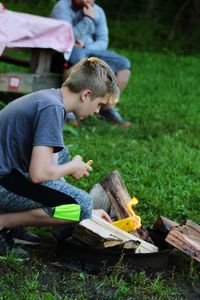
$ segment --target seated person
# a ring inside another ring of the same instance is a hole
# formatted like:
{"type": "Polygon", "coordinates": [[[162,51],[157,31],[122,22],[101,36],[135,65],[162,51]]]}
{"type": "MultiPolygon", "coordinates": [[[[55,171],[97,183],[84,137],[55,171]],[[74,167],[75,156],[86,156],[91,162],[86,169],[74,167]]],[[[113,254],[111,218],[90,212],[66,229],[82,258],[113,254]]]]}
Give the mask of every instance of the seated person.
{"type": "MultiPolygon", "coordinates": [[[[100,58],[109,64],[115,74],[120,91],[123,91],[127,84],[131,71],[130,72],[131,65],[129,60],[113,51],[107,50],[108,44],[108,30],[105,13],[102,8],[95,4],[94,5],[94,0],[60,0],[55,5],[50,16],[60,20],[68,21],[72,25],[75,38],[75,45],[68,63],[73,65],[84,58],[94,56],[100,58]]],[[[114,105],[105,105],[100,112],[101,117],[109,121],[115,122],[118,125],[124,127],[131,127],[131,122],[124,120],[116,110],[114,105]]]]}

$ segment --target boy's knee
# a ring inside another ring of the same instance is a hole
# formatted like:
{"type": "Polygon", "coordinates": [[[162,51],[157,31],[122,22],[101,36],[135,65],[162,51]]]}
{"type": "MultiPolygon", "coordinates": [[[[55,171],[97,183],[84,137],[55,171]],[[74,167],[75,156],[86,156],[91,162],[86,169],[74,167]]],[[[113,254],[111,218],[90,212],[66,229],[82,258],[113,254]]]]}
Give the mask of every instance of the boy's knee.
{"type": "Polygon", "coordinates": [[[80,219],[81,220],[89,218],[91,218],[92,212],[92,198],[91,194],[90,194],[86,192],[84,192],[84,196],[79,202],[81,208],[81,212],[80,219]]]}

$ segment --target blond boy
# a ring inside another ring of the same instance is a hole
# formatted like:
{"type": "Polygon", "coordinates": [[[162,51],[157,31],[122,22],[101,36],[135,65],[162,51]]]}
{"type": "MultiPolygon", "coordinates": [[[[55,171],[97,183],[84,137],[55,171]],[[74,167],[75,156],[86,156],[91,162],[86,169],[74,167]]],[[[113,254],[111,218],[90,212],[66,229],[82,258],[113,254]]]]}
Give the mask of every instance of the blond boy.
{"type": "MultiPolygon", "coordinates": [[[[93,57],[81,61],[75,66],[69,78],[65,81],[60,89],[52,89],[39,91],[22,97],[8,104],[0,113],[0,211],[4,212],[0,216],[0,256],[5,256],[8,250],[13,249],[14,245],[10,233],[10,229],[22,226],[58,225],[67,224],[72,221],[78,221],[91,217],[92,201],[90,194],[71,185],[62,179],[65,175],[78,179],[87,176],[92,171],[92,167],[86,164],[78,154],[72,160],[67,163],[58,164],[58,155],[64,148],[62,130],[67,112],[73,112],[78,118],[82,119],[99,112],[101,106],[115,102],[119,95],[119,91],[114,74],[106,63],[99,59],[93,57]]],[[[14,250],[20,259],[28,259],[28,254],[20,248],[14,250]]],[[[98,214],[103,218],[110,222],[109,216],[102,210],[97,210],[98,214]]]]}

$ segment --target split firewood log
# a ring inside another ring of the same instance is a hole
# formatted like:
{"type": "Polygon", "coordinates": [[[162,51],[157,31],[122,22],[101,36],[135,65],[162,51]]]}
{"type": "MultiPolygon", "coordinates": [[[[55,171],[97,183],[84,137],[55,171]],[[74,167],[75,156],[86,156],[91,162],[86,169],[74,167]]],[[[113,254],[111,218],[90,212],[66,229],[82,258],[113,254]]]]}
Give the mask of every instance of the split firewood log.
{"type": "Polygon", "coordinates": [[[84,244],[90,247],[103,249],[102,248],[114,247],[119,246],[125,249],[131,249],[137,253],[150,253],[157,252],[158,248],[155,246],[142,240],[139,238],[120,229],[97,216],[94,211],[91,219],[87,219],[80,222],[76,227],[72,235],[72,239],[76,239],[80,241],[84,244]]]}
{"type": "Polygon", "coordinates": [[[177,226],[172,227],[167,236],[165,240],[167,242],[172,245],[176,248],[182,251],[190,256],[196,260],[200,262],[200,226],[189,220],[187,220],[185,224],[177,226]]]}
{"type": "MultiPolygon", "coordinates": [[[[109,199],[116,214],[117,220],[123,219],[128,217],[131,215],[130,214],[127,209],[127,205],[131,200],[131,198],[125,185],[121,177],[119,172],[116,170],[106,176],[100,183],[100,184],[103,188],[108,198],[109,199]]],[[[142,239],[147,241],[153,244],[153,242],[146,228],[142,225],[141,226],[141,227],[133,231],[134,234],[142,239]]],[[[136,213],[134,208],[132,207],[133,211],[136,213]]]]}

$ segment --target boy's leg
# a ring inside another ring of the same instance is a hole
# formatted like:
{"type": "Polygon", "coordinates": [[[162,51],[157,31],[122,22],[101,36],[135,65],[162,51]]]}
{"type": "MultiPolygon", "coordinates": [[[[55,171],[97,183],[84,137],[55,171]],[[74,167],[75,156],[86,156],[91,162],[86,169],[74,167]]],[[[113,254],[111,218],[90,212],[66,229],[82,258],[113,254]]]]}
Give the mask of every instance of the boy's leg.
{"type": "MultiPolygon", "coordinates": [[[[2,179],[0,183],[0,210],[4,212],[16,212],[29,211],[33,209],[40,208],[51,208],[51,214],[57,217],[64,212],[64,219],[76,221],[87,218],[91,217],[92,202],[91,195],[84,191],[73,186],[62,180],[50,181],[46,182],[43,184],[35,184],[31,182],[22,174],[18,170],[14,170],[2,179]]],[[[65,160],[62,157],[61,160],[65,160]]]]}
{"type": "Polygon", "coordinates": [[[41,208],[37,208],[39,209],[34,209],[27,211],[18,212],[6,213],[0,215],[0,227],[3,228],[14,228],[24,226],[50,226],[55,225],[68,224],[70,221],[63,219],[58,218],[54,218],[51,216],[41,208]]]}
{"type": "MultiPolygon", "coordinates": [[[[15,243],[24,245],[39,245],[41,242],[40,237],[35,234],[34,234],[25,228],[22,227],[12,228],[11,233],[12,237],[15,243]]],[[[69,149],[66,147],[61,151],[59,152],[58,159],[58,163],[61,164],[67,163],[70,159],[69,149]]]]}
{"type": "Polygon", "coordinates": [[[27,251],[18,247],[15,247],[12,236],[12,232],[6,228],[15,228],[18,226],[28,226],[37,225],[41,226],[52,225],[67,224],[68,221],[60,219],[56,219],[49,216],[44,210],[39,208],[40,209],[35,209],[28,211],[9,213],[7,213],[0,215],[0,228],[5,228],[0,230],[0,259],[4,259],[8,252],[8,251],[12,251],[16,259],[22,261],[28,260],[30,257],[27,251]]]}
{"type": "MultiPolygon", "coordinates": [[[[77,221],[81,218],[88,218],[91,214],[91,195],[68,184],[61,180],[54,182],[47,182],[45,187],[43,186],[29,182],[22,174],[15,170],[0,182],[0,208],[1,212],[0,219],[0,248],[3,249],[0,253],[0,257],[6,255],[6,251],[13,248],[13,243],[12,238],[9,237],[10,232],[5,228],[14,228],[18,226],[57,225],[62,225],[67,224],[72,220],[77,221]],[[56,209],[62,207],[61,214],[59,217],[60,211],[56,209]],[[81,208],[81,217],[80,214],[80,206],[81,208]]],[[[27,259],[28,253],[23,254],[23,250],[16,254],[21,259],[27,259]]]]}

